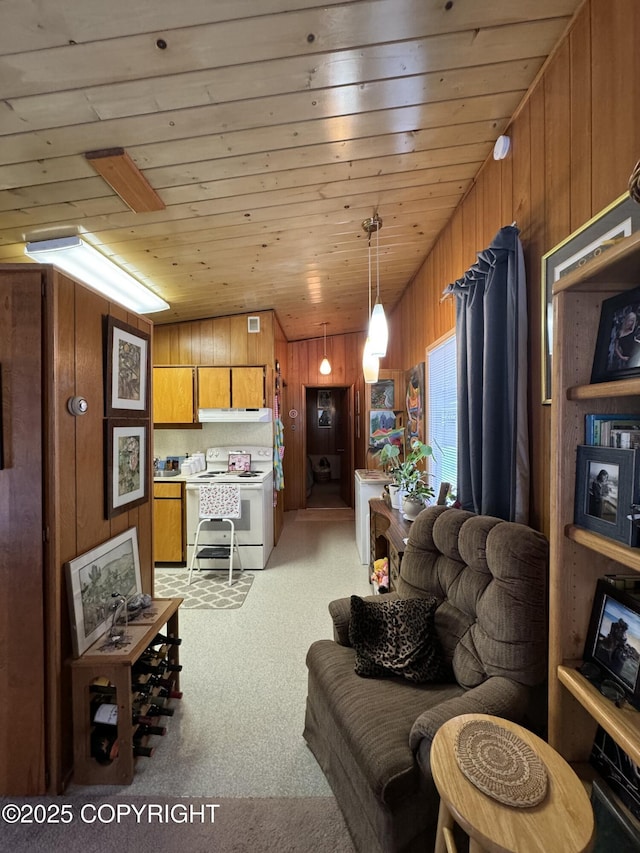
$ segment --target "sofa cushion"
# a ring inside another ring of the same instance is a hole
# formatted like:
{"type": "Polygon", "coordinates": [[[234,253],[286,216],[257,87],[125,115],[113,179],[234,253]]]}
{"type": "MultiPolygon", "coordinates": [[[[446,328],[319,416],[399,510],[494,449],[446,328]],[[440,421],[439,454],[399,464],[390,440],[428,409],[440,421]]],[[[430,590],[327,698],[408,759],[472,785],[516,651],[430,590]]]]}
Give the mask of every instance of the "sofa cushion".
{"type": "Polygon", "coordinates": [[[434,625],[434,614],[438,601],[434,598],[400,599],[390,600],[384,597],[366,601],[354,594],[351,599],[351,618],[349,628],[349,640],[356,653],[355,670],[358,675],[365,677],[383,677],[391,675],[399,675],[415,683],[438,681],[445,675],[442,652],[434,625]]]}
{"type": "Polygon", "coordinates": [[[508,677],[530,687],[541,683],[546,675],[546,571],[549,545],[543,535],[523,525],[443,507],[432,507],[423,511],[413,523],[397,586],[400,597],[437,597],[439,604],[435,616],[435,625],[447,663],[451,665],[458,683],[469,690],[493,676],[508,677]]]}
{"type": "Polygon", "coordinates": [[[456,683],[416,684],[402,678],[364,679],[355,674],[355,651],[329,640],[318,640],[310,648],[306,659],[309,672],[309,692],[307,702],[315,707],[317,720],[322,720],[322,737],[335,757],[336,764],[348,773],[355,765],[362,776],[362,781],[378,800],[393,808],[415,793],[420,787],[420,772],[409,742],[409,734],[417,717],[429,709],[464,692],[456,683]]]}

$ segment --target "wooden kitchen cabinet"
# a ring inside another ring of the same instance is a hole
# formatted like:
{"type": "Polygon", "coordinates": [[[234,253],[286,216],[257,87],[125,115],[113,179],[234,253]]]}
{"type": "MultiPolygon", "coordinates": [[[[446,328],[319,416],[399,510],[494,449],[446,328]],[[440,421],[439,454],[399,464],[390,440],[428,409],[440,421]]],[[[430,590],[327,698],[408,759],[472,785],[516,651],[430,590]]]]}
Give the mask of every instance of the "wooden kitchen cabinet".
{"type": "Polygon", "coordinates": [[[167,366],[169,367],[153,367],[153,422],[165,424],[172,423],[193,423],[195,419],[194,396],[194,367],[167,366]]]}
{"type": "Polygon", "coordinates": [[[226,367],[197,367],[198,385],[198,408],[231,408],[231,384],[230,369],[226,367]]]}
{"type": "Polygon", "coordinates": [[[185,563],[185,506],[183,498],[183,484],[179,482],[154,482],[154,563],[185,563]]]}
{"type": "Polygon", "coordinates": [[[198,408],[260,408],[265,406],[265,375],[263,366],[238,367],[205,367],[197,367],[198,375],[198,408]]]}

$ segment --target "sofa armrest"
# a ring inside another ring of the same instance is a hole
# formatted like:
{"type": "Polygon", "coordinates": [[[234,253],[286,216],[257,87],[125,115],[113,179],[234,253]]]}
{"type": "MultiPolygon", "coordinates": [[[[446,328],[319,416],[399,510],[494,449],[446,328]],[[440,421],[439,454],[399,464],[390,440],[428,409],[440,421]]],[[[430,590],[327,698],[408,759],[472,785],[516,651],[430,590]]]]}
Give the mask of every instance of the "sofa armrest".
{"type": "MultiPolygon", "coordinates": [[[[349,626],[351,615],[351,610],[350,597],[347,597],[334,600],[329,604],[328,609],[333,621],[333,633],[334,639],[338,644],[349,647],[351,644],[349,640],[349,626]]],[[[382,596],[378,595],[363,596],[363,601],[368,601],[379,602],[384,599],[391,600],[400,597],[394,592],[382,596]]]]}
{"type": "Polygon", "coordinates": [[[410,734],[410,745],[413,750],[419,749],[420,753],[418,759],[421,766],[428,755],[433,738],[438,728],[450,719],[461,714],[478,713],[491,715],[517,721],[525,716],[532,689],[502,676],[494,676],[461,695],[445,701],[420,714],[413,724],[410,734]]]}
{"type": "Polygon", "coordinates": [[[350,598],[347,597],[334,600],[330,602],[328,607],[333,623],[333,632],[334,640],[339,644],[345,646],[350,646],[349,637],[350,607],[350,598]]]}

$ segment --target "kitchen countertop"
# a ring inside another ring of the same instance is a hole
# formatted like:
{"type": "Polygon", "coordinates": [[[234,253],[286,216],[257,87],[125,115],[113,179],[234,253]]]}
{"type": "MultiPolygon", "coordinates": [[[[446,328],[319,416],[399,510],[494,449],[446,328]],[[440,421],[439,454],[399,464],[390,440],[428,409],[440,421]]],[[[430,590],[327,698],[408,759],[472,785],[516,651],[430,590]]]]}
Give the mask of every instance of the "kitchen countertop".
{"type": "Polygon", "coordinates": [[[156,472],[154,472],[153,481],[160,483],[185,482],[189,479],[197,476],[192,474],[190,475],[182,474],[179,472],[172,476],[164,476],[160,475],[156,472]]]}

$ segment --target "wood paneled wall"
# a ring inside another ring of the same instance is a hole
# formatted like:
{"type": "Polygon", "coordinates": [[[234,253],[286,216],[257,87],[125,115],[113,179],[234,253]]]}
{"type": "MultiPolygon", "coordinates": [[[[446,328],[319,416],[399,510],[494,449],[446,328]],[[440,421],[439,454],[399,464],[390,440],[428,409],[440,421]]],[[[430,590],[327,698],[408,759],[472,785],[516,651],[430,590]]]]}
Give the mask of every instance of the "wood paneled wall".
{"type": "MultiPolygon", "coordinates": [[[[109,301],[54,270],[47,283],[47,346],[50,382],[47,393],[48,428],[45,456],[48,462],[45,472],[47,519],[50,529],[48,548],[45,598],[48,626],[47,724],[50,759],[51,790],[59,790],[73,767],[71,720],[70,670],[66,663],[71,657],[71,638],[64,568],[66,562],[134,526],[137,533],[143,591],[153,592],[152,534],[152,499],[138,507],[109,519],[105,519],[105,465],[103,317],[108,314],[148,333],[152,330],[151,322],[109,301]],[[76,394],[88,400],[88,412],[76,418],[67,411],[67,400],[76,394]]],[[[152,468],[148,462],[148,477],[152,468]]]]}
{"type": "Polygon", "coordinates": [[[547,533],[549,528],[550,407],[541,405],[541,256],[625,191],[629,176],[640,155],[640,57],[636,48],[640,34],[640,5],[634,0],[588,0],[506,132],[513,142],[508,158],[500,162],[489,159],[390,318],[390,349],[385,364],[406,369],[424,358],[426,347],[455,325],[453,300],[439,301],[445,286],[462,275],[502,226],[517,222],[524,250],[528,283],[529,339],[531,483],[531,524],[547,533]]]}
{"type": "Polygon", "coordinates": [[[274,342],[284,337],[281,329],[273,311],[264,311],[249,315],[244,314],[156,326],[154,332],[153,365],[204,365],[221,366],[236,365],[240,366],[264,364],[274,366],[274,342]],[[247,327],[247,316],[256,316],[260,318],[260,333],[249,333],[247,327]]]}
{"type": "Polygon", "coordinates": [[[365,339],[365,333],[327,337],[326,342],[328,358],[333,370],[327,377],[319,373],[319,367],[323,357],[323,338],[292,342],[288,346],[288,359],[286,385],[286,406],[282,413],[285,449],[284,463],[285,483],[285,510],[293,510],[305,506],[306,473],[305,446],[305,387],[350,387],[359,383],[362,371],[362,351],[365,339]],[[294,419],[290,414],[292,410],[299,414],[294,419]]]}

